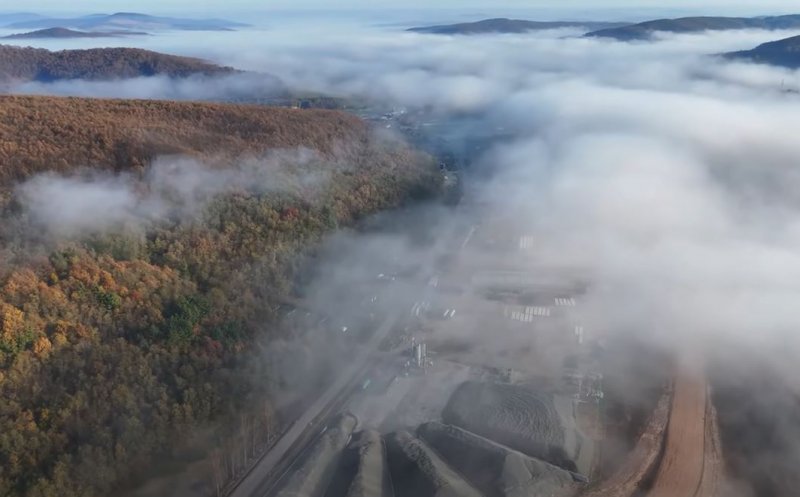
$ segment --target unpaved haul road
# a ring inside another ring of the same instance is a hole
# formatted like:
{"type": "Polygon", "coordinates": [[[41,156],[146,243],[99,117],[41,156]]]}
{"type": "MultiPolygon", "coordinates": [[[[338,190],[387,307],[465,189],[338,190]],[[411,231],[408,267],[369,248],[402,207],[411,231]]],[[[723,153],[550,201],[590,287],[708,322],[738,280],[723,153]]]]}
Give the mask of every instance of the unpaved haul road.
{"type": "Polygon", "coordinates": [[[706,382],[694,376],[681,375],[675,379],[672,405],[663,454],[649,497],[693,497],[697,495],[704,472],[705,462],[706,421],[708,395],[706,382]]]}
{"type": "Polygon", "coordinates": [[[721,497],[719,491],[723,468],[716,416],[705,379],[701,376],[682,374],[675,379],[671,399],[665,397],[661,399],[635,448],[614,475],[585,493],[582,497],[631,497],[641,494],[640,489],[651,474],[654,478],[647,497],[721,497]]]}

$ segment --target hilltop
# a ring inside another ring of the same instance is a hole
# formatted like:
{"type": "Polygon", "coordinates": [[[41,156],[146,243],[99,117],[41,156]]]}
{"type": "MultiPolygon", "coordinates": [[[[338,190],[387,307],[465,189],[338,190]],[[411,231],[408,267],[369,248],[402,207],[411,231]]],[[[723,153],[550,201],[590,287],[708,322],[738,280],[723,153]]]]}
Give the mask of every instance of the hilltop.
{"type": "Polygon", "coordinates": [[[788,38],[762,44],[753,49],[729,53],[724,56],[733,59],[743,59],[755,62],[790,68],[795,69],[800,68],[800,35],[788,38]]]}
{"type": "Polygon", "coordinates": [[[199,157],[222,155],[233,157],[255,155],[267,149],[305,147],[328,153],[332,152],[337,142],[364,142],[367,132],[366,124],[355,116],[337,111],[316,110],[299,112],[292,109],[207,103],[137,100],[115,100],[49,97],[0,96],[0,185],[9,184],[43,172],[70,172],[73,168],[90,167],[117,171],[142,168],[158,155],[184,154],[199,157]],[[15,146],[10,148],[1,146],[11,143],[15,146]]]}
{"type": "Polygon", "coordinates": [[[749,18],[737,17],[688,17],[673,19],[660,19],[614,28],[597,30],[587,34],[588,37],[598,37],[611,38],[622,41],[639,40],[646,40],[651,38],[655,32],[682,33],[688,33],[708,31],[747,29],[758,29],[771,30],[800,28],[800,15],[784,15],[780,16],[754,17],[749,18]]]}
{"type": "Polygon", "coordinates": [[[465,35],[487,33],[522,33],[539,30],[570,28],[577,28],[589,31],[623,26],[628,23],[561,21],[535,21],[500,18],[493,18],[475,22],[411,28],[406,31],[433,34],[461,34],[465,35]]]}
{"type": "Polygon", "coordinates": [[[126,35],[145,35],[148,33],[131,31],[110,31],[106,32],[96,31],[80,31],[59,27],[55,27],[31,31],[32,32],[14,34],[2,37],[1,39],[17,40],[20,39],[38,39],[61,38],[93,38],[114,37],[126,35]]]}
{"type": "Polygon", "coordinates": [[[138,13],[121,12],[112,14],[98,14],[73,18],[57,18],[39,17],[9,22],[6,27],[14,29],[38,29],[60,27],[93,31],[113,31],[117,30],[132,31],[171,30],[233,30],[247,26],[247,24],[220,19],[192,19],[154,16],[138,13]]]}
{"type": "Polygon", "coordinates": [[[44,49],[0,45],[0,80],[27,81],[40,81],[45,82],[68,79],[105,80],[160,75],[175,77],[185,77],[193,75],[222,75],[235,73],[234,69],[211,64],[198,59],[164,54],[135,48],[103,48],[80,50],[51,51],[44,49]]]}

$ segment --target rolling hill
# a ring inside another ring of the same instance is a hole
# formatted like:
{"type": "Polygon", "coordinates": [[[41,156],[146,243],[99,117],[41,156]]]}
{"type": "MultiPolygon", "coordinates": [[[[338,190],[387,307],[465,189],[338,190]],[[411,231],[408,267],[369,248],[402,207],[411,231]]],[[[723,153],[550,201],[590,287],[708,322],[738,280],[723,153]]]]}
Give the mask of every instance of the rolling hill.
{"type": "Polygon", "coordinates": [[[737,17],[688,17],[673,19],[659,19],[620,27],[598,30],[588,33],[586,37],[594,37],[611,38],[622,41],[641,40],[650,39],[655,32],[681,33],[689,33],[707,31],[747,29],[758,29],[771,30],[800,28],[800,15],[784,15],[780,16],[754,17],[749,18],[737,17]]]}
{"type": "Polygon", "coordinates": [[[796,36],[780,40],[762,44],[753,49],[725,54],[726,57],[732,59],[741,59],[750,61],[795,69],[800,68],[800,36],[796,36]]]}
{"type": "Polygon", "coordinates": [[[72,18],[37,18],[8,23],[6,27],[14,29],[40,29],[60,27],[83,30],[98,31],[114,31],[118,30],[133,31],[168,30],[233,30],[247,26],[246,24],[219,19],[191,19],[153,16],[137,13],[122,12],[108,15],[101,14],[72,18]]]}
{"type": "Polygon", "coordinates": [[[570,28],[579,28],[589,31],[624,26],[628,23],[564,21],[535,21],[500,18],[494,18],[475,22],[411,28],[407,30],[411,32],[434,34],[461,34],[466,35],[488,33],[522,33],[539,30],[570,28]]]}
{"type": "Polygon", "coordinates": [[[114,170],[124,170],[143,166],[158,155],[186,154],[199,157],[220,154],[239,156],[274,148],[291,148],[303,146],[324,152],[331,152],[336,142],[362,142],[366,136],[366,125],[357,117],[336,111],[307,111],[256,106],[185,102],[112,100],[73,98],[0,96],[0,182],[2,186],[46,171],[68,173],[74,168],[86,166],[114,170]],[[8,143],[15,143],[12,150],[1,146],[8,143]]]}
{"type": "Polygon", "coordinates": [[[246,420],[247,439],[265,442],[271,433],[287,425],[270,390],[274,381],[257,345],[280,340],[288,331],[279,324],[282,304],[292,298],[298,276],[324,235],[371,213],[435,194],[442,180],[434,159],[401,143],[373,135],[367,124],[355,116],[335,111],[286,109],[205,103],[0,96],[0,395],[4,400],[0,421],[0,438],[0,495],[53,495],[73,497],[124,495],[124,485],[143,480],[149,472],[180,461],[187,448],[207,455],[223,445],[238,448],[237,433],[223,430],[235,420],[246,420]],[[121,187],[137,206],[151,198],[153,190],[169,187],[156,203],[168,202],[170,212],[179,212],[183,202],[206,198],[193,215],[138,216],[136,226],[116,225],[93,234],[61,235],[44,225],[31,206],[51,203],[57,211],[78,209],[80,220],[92,219],[118,202],[121,187]],[[229,188],[215,188],[221,178],[246,177],[229,188]],[[220,428],[199,447],[196,436],[215,427],[220,428]],[[279,179],[295,187],[275,189],[279,179]],[[105,194],[84,196],[85,188],[105,194]],[[188,161],[195,169],[179,174],[188,161]]]}
{"type": "Polygon", "coordinates": [[[113,37],[129,35],[145,35],[148,33],[132,31],[111,31],[107,32],[97,31],[78,31],[60,27],[46,28],[25,33],[21,33],[5,36],[0,39],[16,40],[27,39],[54,39],[73,38],[96,38],[113,37]]]}
{"type": "Polygon", "coordinates": [[[0,81],[36,81],[47,82],[66,79],[109,80],[144,76],[163,75],[174,77],[187,77],[193,75],[223,75],[236,73],[234,69],[211,64],[198,59],[170,55],[134,48],[103,48],[80,50],[51,51],[44,49],[0,45],[0,81]]]}

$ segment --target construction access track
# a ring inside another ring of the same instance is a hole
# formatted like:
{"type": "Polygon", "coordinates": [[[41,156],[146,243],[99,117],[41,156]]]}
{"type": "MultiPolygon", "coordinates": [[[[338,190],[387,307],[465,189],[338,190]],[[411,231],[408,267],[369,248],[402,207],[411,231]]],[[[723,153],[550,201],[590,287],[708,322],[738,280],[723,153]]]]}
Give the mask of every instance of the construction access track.
{"type": "Polygon", "coordinates": [[[697,375],[680,374],[674,380],[671,397],[667,392],[659,401],[636,445],[615,474],[583,494],[583,497],[630,497],[644,494],[650,497],[718,497],[722,479],[723,465],[716,415],[705,379],[697,375]]]}

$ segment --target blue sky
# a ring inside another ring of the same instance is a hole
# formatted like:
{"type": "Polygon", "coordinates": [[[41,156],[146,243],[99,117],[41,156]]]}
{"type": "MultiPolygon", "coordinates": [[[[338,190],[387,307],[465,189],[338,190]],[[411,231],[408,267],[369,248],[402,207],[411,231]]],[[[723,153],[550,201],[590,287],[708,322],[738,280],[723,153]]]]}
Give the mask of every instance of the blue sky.
{"type": "Polygon", "coordinates": [[[198,16],[210,14],[219,15],[229,14],[233,17],[244,12],[253,12],[289,9],[333,10],[360,9],[446,9],[492,11],[535,10],[544,9],[548,12],[579,12],[584,10],[597,11],[620,8],[640,11],[689,12],[749,13],[753,14],[800,11],[800,7],[796,0],[745,0],[741,1],[721,0],[607,0],[388,0],[167,0],[139,0],[134,2],[121,0],[77,0],[67,3],[62,0],[28,0],[21,4],[0,6],[0,11],[11,12],[15,11],[68,13],[127,11],[163,13],[181,13],[198,16]]]}

